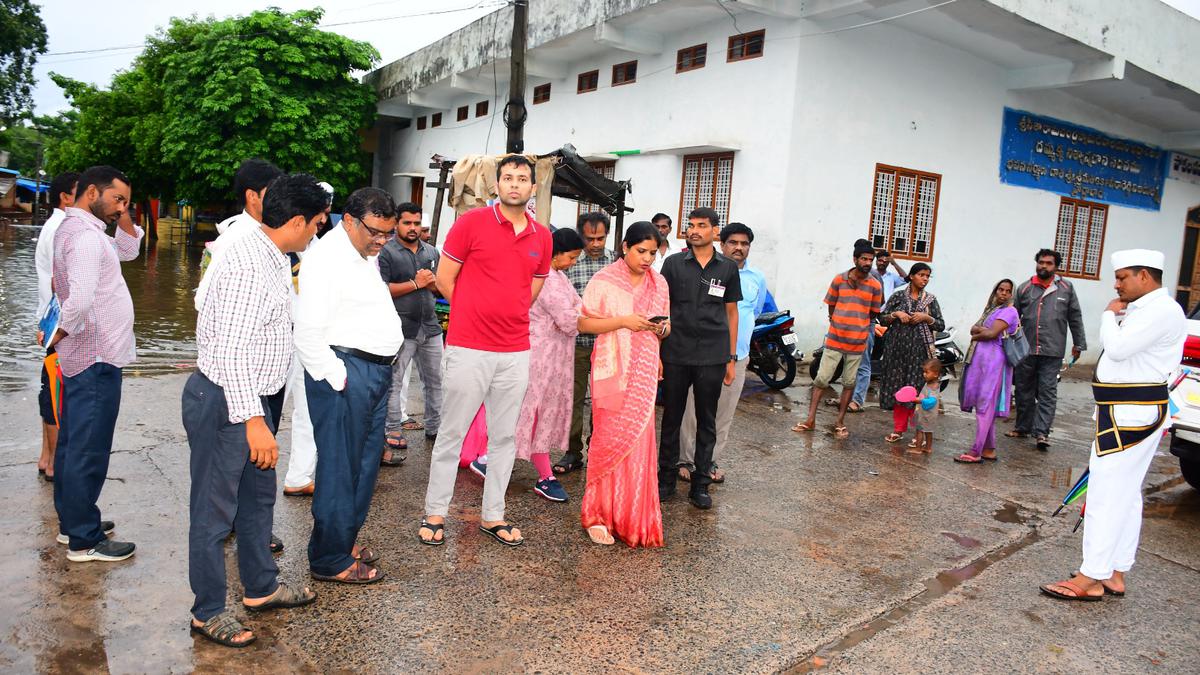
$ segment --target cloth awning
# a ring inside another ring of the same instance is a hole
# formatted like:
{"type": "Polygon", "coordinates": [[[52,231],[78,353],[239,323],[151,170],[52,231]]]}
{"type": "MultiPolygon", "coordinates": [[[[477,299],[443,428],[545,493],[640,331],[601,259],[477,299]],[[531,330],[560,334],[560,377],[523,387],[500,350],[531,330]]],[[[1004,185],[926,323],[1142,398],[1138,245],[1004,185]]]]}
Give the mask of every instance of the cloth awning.
{"type": "Polygon", "coordinates": [[[16,186],[32,192],[46,193],[49,189],[49,184],[22,177],[16,179],[16,186]]]}

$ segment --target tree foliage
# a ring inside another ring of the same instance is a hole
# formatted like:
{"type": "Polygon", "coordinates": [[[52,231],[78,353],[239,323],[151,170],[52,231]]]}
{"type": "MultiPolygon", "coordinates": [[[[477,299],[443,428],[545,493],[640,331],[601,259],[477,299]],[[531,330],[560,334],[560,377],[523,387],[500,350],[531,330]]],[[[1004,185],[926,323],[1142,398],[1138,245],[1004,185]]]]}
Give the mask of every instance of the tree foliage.
{"type": "Polygon", "coordinates": [[[0,123],[11,127],[16,120],[28,115],[32,107],[32,91],[34,83],[33,69],[38,55],[47,52],[47,30],[40,16],[40,9],[30,0],[0,0],[0,123]]]}
{"type": "Polygon", "coordinates": [[[34,177],[39,168],[45,168],[49,174],[47,157],[54,152],[57,143],[71,134],[72,113],[51,116],[35,116],[30,123],[16,123],[0,136],[0,145],[10,152],[8,168],[18,170],[27,176],[34,177]]]}
{"type": "Polygon", "coordinates": [[[147,45],[130,70],[118,74],[107,91],[55,75],[55,80],[65,91],[80,115],[72,138],[60,144],[52,165],[58,170],[105,162],[126,170],[138,194],[205,202],[231,198],[232,175],[243,159],[262,156],[288,171],[307,171],[332,184],[342,196],[368,180],[368,156],[361,148],[360,131],[371,126],[374,116],[375,91],[353,78],[353,72],[369,69],[379,58],[373,46],[317,29],[322,10],[305,10],[289,13],[274,8],[227,19],[175,19],[147,41],[147,45]]]}

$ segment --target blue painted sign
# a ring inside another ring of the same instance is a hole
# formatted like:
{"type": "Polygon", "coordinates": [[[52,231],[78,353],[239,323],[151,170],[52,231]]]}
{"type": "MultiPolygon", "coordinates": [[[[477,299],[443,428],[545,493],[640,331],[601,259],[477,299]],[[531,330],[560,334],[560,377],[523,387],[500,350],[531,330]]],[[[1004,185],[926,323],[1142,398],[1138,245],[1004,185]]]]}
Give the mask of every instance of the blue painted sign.
{"type": "Polygon", "coordinates": [[[1015,109],[1004,108],[1000,161],[1000,178],[1003,183],[1044,190],[1083,200],[1159,211],[1168,167],[1168,153],[1160,148],[1112,136],[1091,128],[1015,109]]]}

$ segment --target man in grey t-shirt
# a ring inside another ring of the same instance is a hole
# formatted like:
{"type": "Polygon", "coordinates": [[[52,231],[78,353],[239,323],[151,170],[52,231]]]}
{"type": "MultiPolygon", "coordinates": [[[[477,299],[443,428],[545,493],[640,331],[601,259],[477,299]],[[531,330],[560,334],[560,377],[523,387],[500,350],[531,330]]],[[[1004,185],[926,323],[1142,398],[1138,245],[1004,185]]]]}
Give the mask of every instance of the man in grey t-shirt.
{"type": "MultiPolygon", "coordinates": [[[[403,379],[410,363],[414,361],[424,388],[424,429],[426,437],[433,438],[438,432],[442,399],[441,363],[443,352],[442,331],[435,312],[434,275],[440,256],[436,248],[421,239],[421,208],[414,203],[403,203],[397,206],[398,217],[396,236],[385,245],[378,256],[379,273],[388,285],[397,312],[402,322],[404,341],[393,369],[393,384],[389,400],[386,426],[388,451],[401,451],[407,446],[402,437],[403,379]]],[[[399,464],[403,459],[384,455],[384,464],[399,464]]]]}

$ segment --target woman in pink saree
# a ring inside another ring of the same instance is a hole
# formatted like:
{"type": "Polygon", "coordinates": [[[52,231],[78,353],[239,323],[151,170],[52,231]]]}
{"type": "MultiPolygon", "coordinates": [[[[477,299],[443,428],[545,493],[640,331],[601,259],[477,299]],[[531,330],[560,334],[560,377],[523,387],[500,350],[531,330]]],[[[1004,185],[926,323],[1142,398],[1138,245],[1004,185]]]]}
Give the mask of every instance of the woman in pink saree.
{"type": "Polygon", "coordinates": [[[657,547],[665,545],[657,486],[657,457],[654,404],[660,372],[659,343],[669,332],[669,300],[666,282],[652,267],[662,237],[650,223],[634,223],[623,238],[624,257],[598,272],[585,289],[579,331],[598,335],[593,353],[591,381],[593,424],[581,521],[590,538],[598,544],[612,545],[617,537],[631,547],[657,547]]]}

